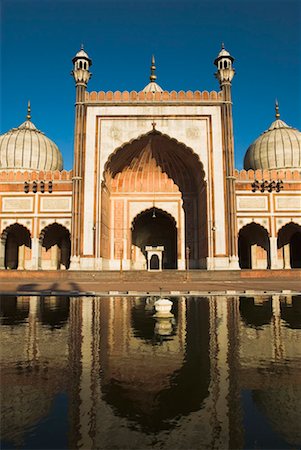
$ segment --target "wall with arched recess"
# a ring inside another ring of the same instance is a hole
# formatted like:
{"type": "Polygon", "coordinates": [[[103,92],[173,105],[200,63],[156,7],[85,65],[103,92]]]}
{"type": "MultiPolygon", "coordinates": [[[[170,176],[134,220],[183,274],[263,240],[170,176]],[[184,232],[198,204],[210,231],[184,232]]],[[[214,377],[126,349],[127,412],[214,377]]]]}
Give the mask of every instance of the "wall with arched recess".
{"type": "Polygon", "coordinates": [[[140,213],[155,206],[170,214],[174,219],[179,230],[179,247],[181,251],[181,260],[185,258],[185,243],[191,246],[191,258],[198,261],[200,252],[201,245],[196,234],[192,231],[185,236],[185,230],[204,227],[200,235],[207,238],[207,213],[206,209],[207,201],[203,167],[197,155],[183,144],[154,130],[153,131],[121,146],[110,157],[105,166],[103,177],[104,181],[101,186],[101,195],[102,203],[100,223],[101,223],[100,238],[102,258],[119,259],[122,252],[125,258],[130,258],[131,246],[131,239],[130,230],[133,219],[140,213]],[[199,207],[200,197],[204,197],[202,211],[199,207]]]}
{"type": "MultiPolygon", "coordinates": [[[[132,98],[130,93],[127,101],[122,93],[118,94],[114,101],[114,93],[101,95],[101,99],[94,92],[87,107],[86,133],[84,163],[85,180],[83,184],[84,208],[84,221],[82,233],[83,239],[83,256],[87,264],[92,264],[92,258],[102,258],[101,249],[111,252],[108,236],[100,228],[109,226],[101,218],[102,200],[106,203],[108,192],[103,195],[102,188],[103,183],[108,184],[108,180],[105,175],[107,162],[118,149],[124,150],[125,146],[150,133],[154,125],[156,131],[167,137],[173,143],[185,146],[187,152],[190,148],[202,164],[203,179],[206,183],[208,197],[201,207],[210,208],[210,228],[208,214],[207,226],[210,230],[210,238],[213,244],[210,248],[211,253],[210,258],[218,257],[222,264],[228,264],[226,244],[226,229],[224,168],[221,113],[222,100],[218,94],[179,93],[166,99],[166,93],[162,98],[162,103],[154,103],[154,98],[127,102],[132,98]],[[176,109],[165,100],[171,101],[175,100],[181,102],[176,109]],[[91,229],[95,229],[95,234],[91,233],[91,229]],[[143,105],[143,101],[150,102],[143,105]]],[[[117,191],[123,190],[125,185],[137,187],[137,179],[131,174],[119,176],[115,179],[113,188],[117,191]]],[[[204,252],[207,244],[202,244],[201,247],[204,252]]],[[[112,209],[108,220],[112,221],[112,209]]],[[[142,178],[142,185],[146,182],[142,178]]]]}

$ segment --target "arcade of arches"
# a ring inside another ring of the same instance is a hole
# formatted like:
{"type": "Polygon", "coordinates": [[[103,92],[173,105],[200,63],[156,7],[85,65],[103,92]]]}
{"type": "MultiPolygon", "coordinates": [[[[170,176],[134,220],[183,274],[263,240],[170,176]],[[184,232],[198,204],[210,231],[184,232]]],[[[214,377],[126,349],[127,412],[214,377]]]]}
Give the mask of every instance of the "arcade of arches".
{"type": "MultiPolygon", "coordinates": [[[[69,269],[70,263],[70,232],[63,226],[57,223],[53,223],[42,230],[39,237],[38,256],[36,263],[36,268],[53,270],[62,269],[69,269]]],[[[1,235],[0,250],[0,268],[11,269],[25,269],[33,267],[32,261],[34,256],[32,250],[32,237],[30,231],[24,226],[18,223],[15,223],[6,228],[1,235]]]]}
{"type": "MultiPolygon", "coordinates": [[[[241,229],[238,236],[238,241],[239,263],[241,269],[270,269],[272,264],[270,237],[268,231],[262,226],[252,221],[241,229]]],[[[293,222],[290,222],[282,227],[278,232],[277,241],[277,254],[278,268],[290,269],[291,268],[301,268],[301,226],[293,222]]]]}
{"type": "Polygon", "coordinates": [[[105,165],[101,197],[101,235],[100,242],[101,256],[104,261],[115,261],[118,265],[120,258],[129,261],[128,268],[146,269],[146,257],[145,246],[164,246],[163,268],[185,269],[185,258],[186,246],[190,249],[190,267],[206,267],[206,259],[208,255],[207,216],[207,191],[203,167],[197,156],[190,148],[154,130],[116,150],[105,165]]]}

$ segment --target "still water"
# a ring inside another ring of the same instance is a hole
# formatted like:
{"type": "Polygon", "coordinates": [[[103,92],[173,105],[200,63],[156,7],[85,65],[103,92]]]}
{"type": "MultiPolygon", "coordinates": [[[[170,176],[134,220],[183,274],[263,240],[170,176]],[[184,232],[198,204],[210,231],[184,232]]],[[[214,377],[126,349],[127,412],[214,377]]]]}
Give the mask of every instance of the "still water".
{"type": "Polygon", "coordinates": [[[301,296],[236,297],[173,298],[173,317],[169,319],[157,319],[153,318],[155,298],[143,298],[1,297],[1,448],[6,449],[175,449],[280,449],[301,448],[301,296]]]}

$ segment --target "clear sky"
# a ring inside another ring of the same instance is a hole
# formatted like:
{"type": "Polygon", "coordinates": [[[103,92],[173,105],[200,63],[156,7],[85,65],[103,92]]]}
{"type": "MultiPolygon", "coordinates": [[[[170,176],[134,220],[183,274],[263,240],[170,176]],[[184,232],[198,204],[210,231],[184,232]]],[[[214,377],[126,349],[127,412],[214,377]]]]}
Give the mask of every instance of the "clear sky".
{"type": "Polygon", "coordinates": [[[215,68],[213,62],[223,42],[235,59],[236,75],[232,81],[236,164],[236,168],[242,168],[244,154],[248,145],[274,121],[274,103],[277,96],[280,107],[281,119],[301,131],[301,0],[226,1],[176,0],[2,0],[1,9],[1,134],[25,121],[28,98],[32,106],[32,122],[57,144],[63,154],[65,168],[71,170],[73,155],[74,107],[75,92],[74,83],[70,73],[72,69],[72,58],[83,43],[93,62],[91,70],[93,74],[87,90],[142,90],[149,80],[150,55],[155,54],[158,82],[164,90],[219,90],[218,83],[214,76],[215,68]]]}

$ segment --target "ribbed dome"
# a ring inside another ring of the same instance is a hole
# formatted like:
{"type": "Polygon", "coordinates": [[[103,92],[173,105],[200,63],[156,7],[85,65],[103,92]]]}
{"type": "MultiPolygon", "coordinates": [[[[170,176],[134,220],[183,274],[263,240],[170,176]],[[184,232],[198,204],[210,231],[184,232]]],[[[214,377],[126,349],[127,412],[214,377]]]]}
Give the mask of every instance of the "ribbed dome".
{"type": "Polygon", "coordinates": [[[27,120],[18,127],[10,130],[6,133],[0,136],[0,170],[16,169],[29,170],[63,170],[63,161],[61,153],[55,143],[45,136],[42,132],[37,129],[30,119],[30,115],[28,115],[27,120]]]}
{"type": "Polygon", "coordinates": [[[244,170],[254,169],[301,169],[301,133],[296,129],[289,126],[283,121],[279,119],[278,105],[276,105],[276,119],[266,131],[262,134],[251,144],[246,153],[244,160],[244,170]]]}

